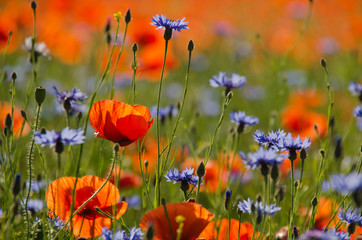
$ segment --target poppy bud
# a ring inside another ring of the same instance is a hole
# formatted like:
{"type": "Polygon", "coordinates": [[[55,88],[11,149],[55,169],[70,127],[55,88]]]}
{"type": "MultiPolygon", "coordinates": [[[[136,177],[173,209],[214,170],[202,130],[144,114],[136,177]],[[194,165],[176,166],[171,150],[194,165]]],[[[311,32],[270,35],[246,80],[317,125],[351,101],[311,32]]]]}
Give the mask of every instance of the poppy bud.
{"type": "Polygon", "coordinates": [[[114,150],[117,154],[118,152],[120,148],[121,147],[117,144],[115,144],[114,149],[114,150]]]}
{"type": "Polygon", "coordinates": [[[197,175],[200,179],[201,178],[205,176],[205,166],[203,161],[201,161],[197,169],[197,175]]]}
{"type": "Polygon", "coordinates": [[[282,187],[281,186],[275,196],[275,198],[277,201],[279,203],[283,201],[285,196],[285,189],[282,187]]]}
{"type": "Polygon", "coordinates": [[[61,154],[64,150],[64,145],[60,140],[56,142],[55,147],[55,152],[59,154],[61,154]]]}
{"type": "Polygon", "coordinates": [[[27,122],[27,115],[25,111],[23,110],[21,110],[21,115],[27,122]]]}
{"type": "Polygon", "coordinates": [[[314,197],[311,202],[312,206],[315,207],[317,206],[318,202],[318,201],[317,197],[314,197]]]}
{"type": "Polygon", "coordinates": [[[126,24],[128,24],[131,20],[131,14],[130,9],[128,9],[125,16],[125,20],[124,18],[126,24]]]}
{"type": "Polygon", "coordinates": [[[37,87],[35,93],[35,99],[39,106],[44,102],[46,96],[46,92],[45,88],[44,88],[40,86],[41,87],[37,87]]]}
{"type": "Polygon", "coordinates": [[[325,154],[324,149],[323,151],[321,148],[320,153],[323,159],[325,156],[325,154]]]}
{"type": "Polygon", "coordinates": [[[166,203],[166,201],[163,197],[161,200],[161,204],[165,207],[166,203]]]}
{"type": "Polygon", "coordinates": [[[194,44],[192,40],[190,40],[187,47],[188,51],[190,52],[194,50],[194,44]]]}
{"type": "Polygon", "coordinates": [[[145,160],[144,163],[145,167],[147,168],[149,164],[148,160],[145,160]]]}
{"type": "Polygon", "coordinates": [[[146,237],[147,240],[152,240],[154,235],[154,232],[153,227],[154,226],[150,225],[147,230],[146,237]]]}
{"type": "Polygon", "coordinates": [[[35,11],[37,7],[37,5],[35,1],[32,1],[31,4],[31,8],[35,11]]]}
{"type": "Polygon", "coordinates": [[[136,44],[135,42],[132,46],[132,50],[134,53],[137,52],[138,48],[137,42],[136,44]]]}
{"type": "Polygon", "coordinates": [[[232,194],[232,190],[231,189],[226,191],[225,205],[225,209],[228,210],[229,210],[229,207],[231,199],[232,194]]]}
{"type": "Polygon", "coordinates": [[[111,20],[109,17],[107,20],[106,26],[104,31],[107,33],[110,31],[111,27],[111,20]]]}
{"type": "Polygon", "coordinates": [[[262,163],[261,166],[261,173],[265,178],[267,176],[269,172],[269,168],[267,164],[266,163],[262,163]]]}
{"type": "Polygon", "coordinates": [[[271,171],[271,179],[272,177],[273,181],[276,181],[278,179],[279,175],[279,171],[278,167],[276,163],[274,163],[271,171]]]}
{"type": "Polygon", "coordinates": [[[19,194],[21,187],[20,188],[21,182],[21,174],[17,173],[19,174],[16,174],[15,179],[13,183],[12,192],[14,197],[15,197],[19,194]]]}
{"type": "Polygon", "coordinates": [[[11,75],[12,80],[15,81],[17,79],[17,75],[14,71],[11,75]]]}
{"type": "Polygon", "coordinates": [[[172,29],[167,27],[164,32],[164,38],[167,42],[168,41],[172,38],[172,29]]]}
{"type": "Polygon", "coordinates": [[[303,149],[299,152],[301,153],[299,154],[301,159],[303,160],[306,159],[307,155],[307,153],[305,149],[303,149]]]}
{"type": "Polygon", "coordinates": [[[322,67],[324,67],[325,69],[327,62],[326,64],[326,60],[323,58],[321,58],[321,63],[322,67]]]}
{"type": "Polygon", "coordinates": [[[182,180],[181,183],[180,187],[183,192],[187,192],[189,189],[189,184],[186,180],[182,180]]]}
{"type": "Polygon", "coordinates": [[[9,113],[6,115],[5,122],[5,127],[9,130],[11,130],[12,126],[12,119],[9,113]]]}
{"type": "Polygon", "coordinates": [[[342,153],[342,140],[341,136],[337,135],[335,138],[335,142],[336,146],[335,145],[334,155],[336,159],[339,159],[341,157],[342,153]]]}
{"type": "Polygon", "coordinates": [[[295,188],[297,188],[299,184],[299,181],[297,179],[294,183],[295,188]]]}

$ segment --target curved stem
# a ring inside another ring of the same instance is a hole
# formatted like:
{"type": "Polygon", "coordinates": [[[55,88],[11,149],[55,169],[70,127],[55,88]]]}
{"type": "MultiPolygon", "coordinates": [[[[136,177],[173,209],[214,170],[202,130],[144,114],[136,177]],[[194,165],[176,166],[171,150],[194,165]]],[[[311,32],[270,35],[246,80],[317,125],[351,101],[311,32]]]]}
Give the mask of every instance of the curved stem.
{"type": "Polygon", "coordinates": [[[113,159],[111,168],[109,173],[105,181],[101,186],[101,187],[94,192],[92,196],[87,199],[79,208],[70,215],[70,218],[52,239],[55,240],[62,231],[70,222],[75,215],[87,204],[100,192],[109,181],[111,176],[114,169],[115,164],[117,160],[118,155],[118,151],[116,150],[115,149],[114,159],[113,159]]]}
{"type": "Polygon", "coordinates": [[[291,206],[290,219],[288,231],[288,239],[291,239],[292,235],[293,222],[294,214],[294,166],[293,161],[289,161],[291,162],[291,206]]]}

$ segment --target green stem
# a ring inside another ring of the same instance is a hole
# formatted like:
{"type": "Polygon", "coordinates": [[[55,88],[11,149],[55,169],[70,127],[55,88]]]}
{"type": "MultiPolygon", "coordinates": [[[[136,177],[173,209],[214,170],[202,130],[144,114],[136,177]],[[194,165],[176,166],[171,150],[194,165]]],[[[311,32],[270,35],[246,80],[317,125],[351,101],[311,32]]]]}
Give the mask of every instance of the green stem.
{"type": "MultiPolygon", "coordinates": [[[[123,51],[126,37],[127,33],[128,25],[128,23],[126,23],[125,30],[124,29],[124,34],[122,43],[121,48],[118,54],[114,68],[114,69],[111,82],[111,92],[110,99],[113,100],[114,94],[114,83],[116,71],[119,60],[123,51]]],[[[116,39],[118,34],[118,29],[117,28],[116,39]]],[[[119,26],[119,20],[118,22],[118,28],[119,26]]]]}
{"type": "Polygon", "coordinates": [[[289,161],[291,162],[291,207],[290,218],[288,232],[288,239],[292,239],[292,235],[294,212],[294,166],[293,161],[289,161]]]}
{"type": "MultiPolygon", "coordinates": [[[[31,165],[32,159],[32,155],[35,142],[34,138],[34,134],[33,133],[33,138],[30,147],[29,154],[27,160],[28,164],[29,178],[29,184],[25,202],[24,206],[26,206],[24,208],[26,212],[27,228],[27,239],[29,239],[30,233],[30,222],[28,208],[28,203],[30,195],[31,188],[32,182],[32,163],[31,165]]],[[[38,105],[37,110],[35,122],[34,124],[35,124],[34,130],[37,130],[39,122],[40,113],[41,105],[38,105]]]]}
{"type": "Polygon", "coordinates": [[[197,189],[196,198],[195,202],[198,203],[198,201],[200,189],[202,178],[200,177],[198,178],[198,182],[197,189]]]}
{"type": "Polygon", "coordinates": [[[220,127],[223,120],[227,105],[228,105],[231,99],[232,94],[230,91],[226,97],[225,97],[223,105],[221,114],[218,122],[212,137],[209,149],[208,150],[205,157],[205,168],[206,166],[208,161],[211,155],[211,154],[215,140],[217,132],[220,127]]]}
{"type": "Polygon", "coordinates": [[[155,202],[155,207],[160,205],[160,185],[161,181],[159,180],[161,179],[162,159],[160,153],[160,135],[159,110],[161,94],[163,80],[165,67],[166,63],[167,54],[168,46],[168,40],[165,40],[165,49],[163,63],[161,74],[160,82],[159,85],[157,103],[156,121],[157,141],[157,151],[158,155],[157,159],[156,180],[155,190],[156,190],[155,196],[156,204],[155,202]]]}

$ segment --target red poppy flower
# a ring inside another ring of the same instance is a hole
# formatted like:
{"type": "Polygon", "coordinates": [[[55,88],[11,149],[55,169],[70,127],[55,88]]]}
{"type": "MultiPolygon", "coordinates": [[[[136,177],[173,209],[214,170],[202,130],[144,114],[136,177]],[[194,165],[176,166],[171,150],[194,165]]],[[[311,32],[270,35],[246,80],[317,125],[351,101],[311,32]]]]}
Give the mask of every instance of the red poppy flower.
{"type": "Polygon", "coordinates": [[[113,100],[104,100],[95,102],[91,109],[89,117],[91,126],[95,129],[95,134],[97,137],[106,139],[119,144],[121,146],[126,146],[144,136],[152,125],[154,119],[150,120],[151,116],[148,108],[141,105],[131,105],[113,100]]]}
{"type": "MultiPolygon", "coordinates": [[[[217,225],[218,227],[215,227],[215,222],[210,222],[204,230],[199,236],[198,238],[201,239],[229,239],[228,237],[228,233],[229,225],[228,219],[224,218],[223,218],[220,225],[220,221],[218,221],[217,225]],[[217,234],[217,228],[220,230],[217,234]]],[[[239,221],[235,219],[231,219],[230,235],[230,240],[238,240],[236,239],[245,240],[251,239],[253,232],[253,227],[250,223],[244,222],[243,221],[240,225],[240,238],[238,238],[239,225],[239,221]]]]}
{"type": "MultiPolygon", "coordinates": [[[[15,107],[14,106],[13,123],[13,133],[15,137],[19,136],[23,121],[23,117],[22,117],[19,109],[15,107]]],[[[11,104],[6,102],[0,102],[0,129],[2,130],[5,126],[5,119],[7,115],[7,114],[11,114],[11,104]]],[[[27,125],[24,126],[23,135],[26,135],[30,130],[29,126],[27,125]]]]}
{"type": "Polygon", "coordinates": [[[166,218],[163,206],[159,206],[159,207],[148,212],[144,215],[140,223],[141,228],[146,232],[150,224],[154,228],[156,239],[168,239],[172,240],[177,238],[177,230],[179,226],[175,219],[178,216],[183,216],[185,219],[183,223],[182,234],[180,239],[185,240],[196,239],[212,219],[214,215],[206,209],[199,204],[190,202],[185,203],[178,203],[166,204],[166,207],[171,226],[173,239],[168,226],[168,222],[166,218]]]}
{"type": "Polygon", "coordinates": [[[132,188],[137,188],[141,186],[142,184],[142,180],[140,176],[130,171],[125,170],[121,169],[121,171],[118,165],[113,171],[110,180],[110,182],[116,185],[115,182],[116,180],[119,184],[118,187],[119,189],[132,188]]]}
{"type": "MultiPolygon", "coordinates": [[[[116,214],[115,218],[120,218],[125,213],[128,204],[123,201],[119,203],[120,197],[118,189],[112,184],[108,182],[100,192],[73,217],[73,234],[77,237],[92,238],[101,235],[103,227],[111,227],[111,219],[99,213],[95,210],[95,206],[99,208],[104,212],[110,215],[113,215],[112,207],[116,207],[116,214]]],[[[72,198],[72,192],[75,181],[75,177],[62,177],[52,182],[48,188],[46,194],[46,203],[52,214],[54,214],[64,221],[68,221],[70,219],[72,198]]],[[[76,190],[75,209],[78,209],[87,199],[93,195],[95,191],[101,187],[105,180],[105,179],[89,175],[78,179],[76,190]]]]}

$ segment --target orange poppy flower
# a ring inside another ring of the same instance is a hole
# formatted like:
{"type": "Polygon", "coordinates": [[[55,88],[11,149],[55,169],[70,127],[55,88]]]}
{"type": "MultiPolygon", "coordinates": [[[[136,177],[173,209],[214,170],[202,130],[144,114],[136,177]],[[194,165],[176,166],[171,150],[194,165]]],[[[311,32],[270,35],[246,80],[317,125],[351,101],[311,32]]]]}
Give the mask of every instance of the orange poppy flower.
{"type": "Polygon", "coordinates": [[[156,238],[157,239],[172,239],[170,240],[176,239],[177,235],[177,230],[179,226],[175,219],[178,216],[183,216],[185,219],[183,223],[182,234],[180,239],[185,240],[196,239],[213,218],[214,214],[211,213],[201,205],[196,203],[190,202],[184,203],[178,203],[166,204],[166,207],[172,231],[172,236],[168,227],[168,222],[165,216],[164,207],[159,205],[159,207],[148,212],[144,215],[140,223],[141,228],[146,232],[150,225],[153,226],[156,238]]]}
{"type": "MultiPolygon", "coordinates": [[[[210,222],[204,230],[199,236],[198,238],[201,239],[217,239],[221,240],[224,239],[228,239],[228,228],[229,224],[228,219],[224,218],[223,218],[220,225],[220,221],[218,221],[219,229],[219,233],[217,236],[217,232],[215,226],[215,222],[210,222]]],[[[242,222],[240,225],[240,240],[246,240],[251,239],[253,232],[253,225],[247,222],[242,222]]],[[[235,219],[231,219],[230,236],[230,240],[238,240],[239,221],[235,219]]]]}
{"type": "Polygon", "coordinates": [[[110,180],[111,183],[115,184],[116,179],[118,178],[118,183],[119,183],[118,187],[119,189],[130,188],[137,188],[141,186],[142,184],[142,182],[141,177],[134,173],[126,170],[120,170],[119,166],[118,165],[112,173],[110,180]]]}
{"type": "MultiPolygon", "coordinates": [[[[23,117],[21,115],[20,110],[15,107],[14,106],[13,123],[13,132],[14,136],[19,136],[23,121],[23,117]]],[[[3,129],[5,126],[5,119],[7,115],[7,114],[11,114],[11,104],[10,104],[6,102],[0,102],[0,129],[3,129]]],[[[30,130],[29,126],[25,124],[23,132],[24,135],[28,133],[30,130]]]]}
{"type": "MultiPolygon", "coordinates": [[[[120,218],[126,211],[128,204],[123,201],[119,203],[120,197],[118,189],[112,183],[107,183],[101,191],[73,217],[73,234],[77,237],[92,238],[98,236],[102,233],[102,227],[111,227],[111,219],[99,213],[95,210],[95,206],[99,208],[104,212],[108,214],[113,215],[112,207],[117,207],[116,218],[120,218]]],[[[72,198],[72,192],[75,181],[75,177],[62,177],[52,182],[48,188],[46,194],[46,203],[52,214],[54,214],[64,221],[68,221],[70,219],[72,198]]],[[[105,179],[89,175],[78,179],[76,190],[75,209],[77,209],[104,183],[105,179]]]]}
{"type": "Polygon", "coordinates": [[[144,136],[152,125],[154,119],[150,120],[151,116],[148,108],[141,105],[131,105],[113,100],[103,100],[95,102],[91,109],[89,117],[91,126],[95,129],[95,135],[100,138],[106,139],[119,144],[121,146],[126,146],[144,136]]]}

